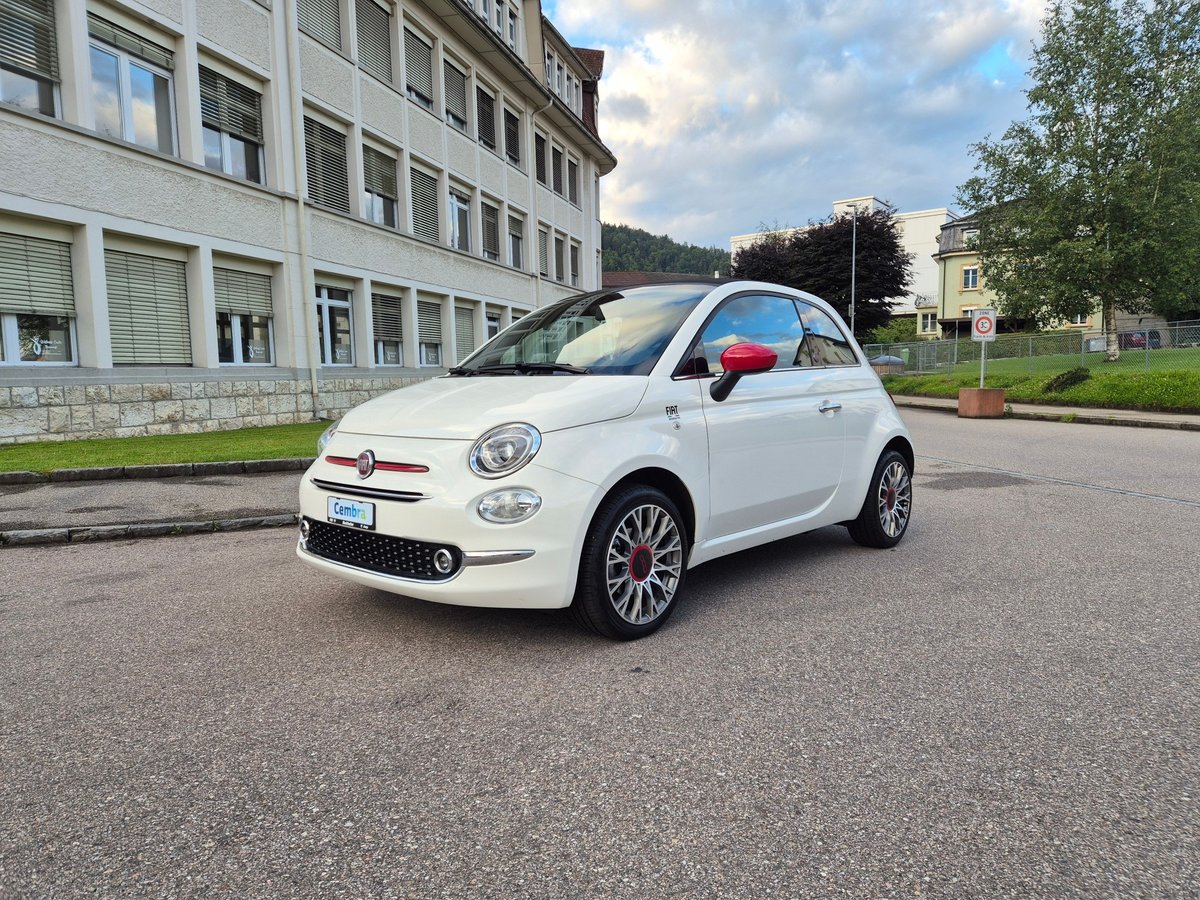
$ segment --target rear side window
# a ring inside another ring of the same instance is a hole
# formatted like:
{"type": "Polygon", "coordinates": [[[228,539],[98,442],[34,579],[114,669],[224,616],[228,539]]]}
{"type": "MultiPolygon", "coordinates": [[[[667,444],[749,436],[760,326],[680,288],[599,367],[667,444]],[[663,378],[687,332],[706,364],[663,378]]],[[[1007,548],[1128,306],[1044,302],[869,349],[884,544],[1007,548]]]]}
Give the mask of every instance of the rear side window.
{"type": "Polygon", "coordinates": [[[842,331],[832,318],[822,310],[801,301],[796,301],[796,305],[804,322],[808,352],[811,356],[811,364],[816,367],[858,365],[858,360],[849,342],[842,331]]]}
{"type": "Polygon", "coordinates": [[[734,344],[748,342],[764,345],[775,351],[778,357],[774,369],[784,369],[810,365],[804,347],[805,335],[803,326],[792,299],[771,295],[745,295],[734,298],[720,309],[704,330],[696,357],[702,354],[707,363],[708,371],[719,374],[723,371],[720,361],[721,352],[734,344]]]}

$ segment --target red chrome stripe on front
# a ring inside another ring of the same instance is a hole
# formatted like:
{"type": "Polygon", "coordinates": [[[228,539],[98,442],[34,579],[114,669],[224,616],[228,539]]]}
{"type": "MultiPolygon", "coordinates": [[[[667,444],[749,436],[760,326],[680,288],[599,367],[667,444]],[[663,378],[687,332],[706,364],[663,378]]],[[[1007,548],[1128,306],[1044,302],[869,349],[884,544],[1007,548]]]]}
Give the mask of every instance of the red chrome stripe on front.
{"type": "MultiPolygon", "coordinates": [[[[429,467],[421,465],[387,462],[376,460],[375,467],[376,471],[386,471],[412,473],[429,473],[429,467]]],[[[346,457],[327,455],[324,461],[337,465],[351,467],[357,467],[357,459],[346,457]]]]}

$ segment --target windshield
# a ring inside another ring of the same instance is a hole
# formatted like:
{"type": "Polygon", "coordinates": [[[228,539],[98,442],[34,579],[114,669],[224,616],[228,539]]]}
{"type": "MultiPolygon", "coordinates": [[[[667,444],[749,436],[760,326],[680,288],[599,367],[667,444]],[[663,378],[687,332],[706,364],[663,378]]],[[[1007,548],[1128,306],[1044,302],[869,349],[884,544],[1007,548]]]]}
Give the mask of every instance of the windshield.
{"type": "Polygon", "coordinates": [[[618,291],[602,291],[573,297],[525,316],[476,352],[460,366],[450,370],[452,375],[558,374],[647,375],[685,318],[713,287],[707,284],[644,286],[618,291]]]}

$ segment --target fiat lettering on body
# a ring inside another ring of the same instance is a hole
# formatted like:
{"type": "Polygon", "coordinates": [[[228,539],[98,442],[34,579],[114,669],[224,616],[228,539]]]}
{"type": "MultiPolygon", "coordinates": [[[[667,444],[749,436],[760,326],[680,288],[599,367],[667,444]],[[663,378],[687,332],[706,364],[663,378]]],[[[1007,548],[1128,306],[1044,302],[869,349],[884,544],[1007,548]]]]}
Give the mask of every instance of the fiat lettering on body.
{"type": "Polygon", "coordinates": [[[898,412],[836,311],[812,294],[765,283],[712,281],[652,285],[584,294],[529,312],[443,376],[412,384],[356,407],[326,430],[300,488],[301,534],[296,553],[313,567],[367,586],[436,602],[474,606],[572,609],[581,624],[614,639],[638,639],[662,627],[683,597],[689,571],[709,560],[778,539],[840,523],[861,546],[890,549],[901,541],[911,520],[914,447],[898,412]]]}

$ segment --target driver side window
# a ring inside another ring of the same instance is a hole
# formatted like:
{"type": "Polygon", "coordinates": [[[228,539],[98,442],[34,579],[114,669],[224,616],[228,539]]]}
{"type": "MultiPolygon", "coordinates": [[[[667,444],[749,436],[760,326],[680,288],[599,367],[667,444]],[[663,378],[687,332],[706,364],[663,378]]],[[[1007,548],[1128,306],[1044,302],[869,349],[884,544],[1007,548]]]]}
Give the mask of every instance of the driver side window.
{"type": "Polygon", "coordinates": [[[721,308],[705,329],[698,349],[707,362],[709,371],[718,375],[723,372],[720,360],[721,353],[733,344],[748,342],[764,345],[775,351],[778,357],[774,369],[783,369],[809,365],[803,326],[793,301],[788,298],[770,295],[748,295],[735,298],[721,308]]]}

